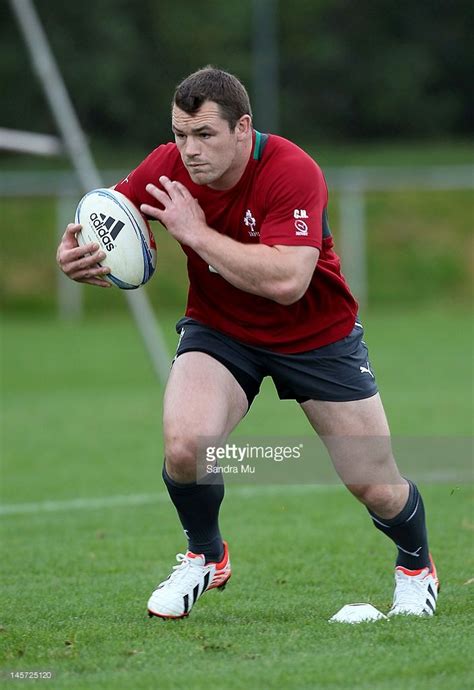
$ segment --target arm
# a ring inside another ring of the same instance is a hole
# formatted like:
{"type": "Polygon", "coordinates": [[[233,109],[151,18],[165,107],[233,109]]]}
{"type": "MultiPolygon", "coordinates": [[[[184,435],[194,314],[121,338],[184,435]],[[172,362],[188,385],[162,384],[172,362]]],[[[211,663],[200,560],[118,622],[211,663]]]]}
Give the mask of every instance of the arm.
{"type": "Polygon", "coordinates": [[[225,279],[239,289],[268,298],[284,305],[292,304],[301,298],[307,289],[315,268],[319,254],[318,249],[311,247],[297,247],[281,245],[270,246],[263,244],[243,244],[217,232],[205,225],[196,235],[192,248],[225,279]]]}
{"type": "Polygon", "coordinates": [[[285,305],[292,304],[302,297],[307,289],[315,268],[319,255],[318,249],[308,246],[264,245],[266,244],[251,245],[238,242],[212,229],[208,226],[202,209],[186,188],[178,182],[172,182],[164,176],[159,179],[165,191],[159,189],[150,183],[145,189],[165,208],[161,210],[148,204],[141,204],[141,211],[147,215],[160,221],[179,242],[192,248],[225,279],[230,283],[241,290],[265,297],[285,305]]]}

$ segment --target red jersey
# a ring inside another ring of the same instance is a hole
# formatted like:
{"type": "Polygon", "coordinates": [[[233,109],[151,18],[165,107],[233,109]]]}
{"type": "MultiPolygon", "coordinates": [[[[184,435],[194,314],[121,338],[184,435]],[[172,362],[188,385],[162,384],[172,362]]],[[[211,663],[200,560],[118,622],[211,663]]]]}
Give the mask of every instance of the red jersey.
{"type": "Polygon", "coordinates": [[[233,286],[217,273],[190,247],[181,245],[187,256],[189,287],[186,315],[206,325],[245,343],[284,353],[302,352],[334,342],[348,335],[353,328],[357,312],[357,305],[340,271],[340,261],[333,249],[333,242],[327,219],[327,187],[322,172],[312,158],[296,145],[281,137],[254,132],[253,149],[243,175],[233,188],[221,191],[193,183],[173,142],[159,146],[126,178],[117,185],[116,189],[127,196],[138,207],[144,202],[155,206],[157,201],[146,192],[145,187],[150,182],[161,188],[158,178],[162,175],[182,183],[198,201],[204,212],[208,226],[242,243],[262,243],[270,245],[312,246],[320,249],[320,255],[308,289],[298,301],[290,305],[282,305],[270,299],[246,292],[233,286]]]}

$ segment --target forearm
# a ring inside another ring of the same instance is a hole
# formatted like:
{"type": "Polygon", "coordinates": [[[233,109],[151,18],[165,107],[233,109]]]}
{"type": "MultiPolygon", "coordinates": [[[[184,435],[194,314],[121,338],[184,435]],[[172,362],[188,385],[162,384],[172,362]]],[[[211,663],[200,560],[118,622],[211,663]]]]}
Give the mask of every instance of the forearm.
{"type": "Polygon", "coordinates": [[[297,246],[254,244],[241,243],[210,228],[207,224],[203,210],[185,187],[180,182],[172,182],[164,175],[158,179],[165,189],[159,189],[149,182],[145,190],[162,205],[163,209],[147,204],[141,204],[140,209],[146,215],[160,221],[177,241],[191,248],[210,266],[232,285],[241,290],[273,300],[284,305],[292,304],[301,298],[307,289],[315,269],[320,252],[315,246],[297,246]]]}
{"type": "Polygon", "coordinates": [[[290,304],[300,298],[301,287],[293,261],[288,259],[278,247],[261,244],[246,244],[238,242],[227,236],[223,235],[205,225],[194,235],[192,247],[217,273],[234,286],[244,291],[268,298],[282,304],[290,304]]]}

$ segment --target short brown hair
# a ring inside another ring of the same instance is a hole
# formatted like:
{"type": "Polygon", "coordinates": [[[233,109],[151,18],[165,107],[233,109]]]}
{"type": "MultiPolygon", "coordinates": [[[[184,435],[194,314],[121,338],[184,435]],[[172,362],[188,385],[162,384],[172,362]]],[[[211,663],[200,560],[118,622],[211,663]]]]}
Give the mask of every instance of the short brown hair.
{"type": "Polygon", "coordinates": [[[208,65],[185,78],[176,88],[172,103],[188,114],[195,114],[206,101],[212,101],[219,105],[222,116],[229,124],[230,129],[234,130],[239,119],[245,114],[252,115],[249,97],[245,88],[238,78],[227,72],[208,65]]]}

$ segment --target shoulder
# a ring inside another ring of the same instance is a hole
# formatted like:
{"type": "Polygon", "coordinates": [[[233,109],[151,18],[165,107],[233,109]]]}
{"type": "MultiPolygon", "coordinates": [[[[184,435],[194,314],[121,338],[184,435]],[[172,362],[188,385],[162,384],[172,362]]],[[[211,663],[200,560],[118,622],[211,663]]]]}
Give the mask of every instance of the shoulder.
{"type": "Polygon", "coordinates": [[[157,147],[114,188],[123,193],[137,205],[144,202],[149,203],[149,199],[145,191],[146,183],[151,182],[158,183],[158,179],[161,174],[173,178],[181,174],[180,167],[184,169],[180,156],[175,143],[166,143],[157,147]]]}
{"type": "Polygon", "coordinates": [[[183,167],[179,153],[175,143],[166,143],[155,148],[125,179],[133,185],[140,187],[150,181],[156,181],[160,175],[166,175],[169,177],[175,177],[179,172],[180,167],[183,167]]]}
{"type": "Polygon", "coordinates": [[[314,159],[305,151],[297,145],[289,140],[279,136],[270,134],[261,161],[262,165],[261,172],[261,181],[267,193],[271,195],[291,194],[295,191],[311,190],[318,191],[323,194],[327,194],[327,188],[323,172],[314,159]]]}
{"type": "Polygon", "coordinates": [[[318,167],[316,161],[303,149],[295,143],[288,139],[278,135],[272,134],[268,134],[268,141],[266,149],[268,150],[269,155],[283,157],[286,159],[293,159],[302,162],[306,161],[307,163],[318,167]]]}
{"type": "Polygon", "coordinates": [[[140,165],[153,165],[158,163],[161,165],[166,162],[174,163],[180,156],[176,144],[172,142],[162,144],[153,150],[144,160],[140,165]]]}
{"type": "Polygon", "coordinates": [[[262,162],[266,163],[265,168],[265,172],[271,174],[290,178],[295,177],[299,180],[309,175],[311,180],[324,178],[321,168],[309,154],[293,142],[280,136],[271,134],[268,139],[262,158],[262,162]]]}

